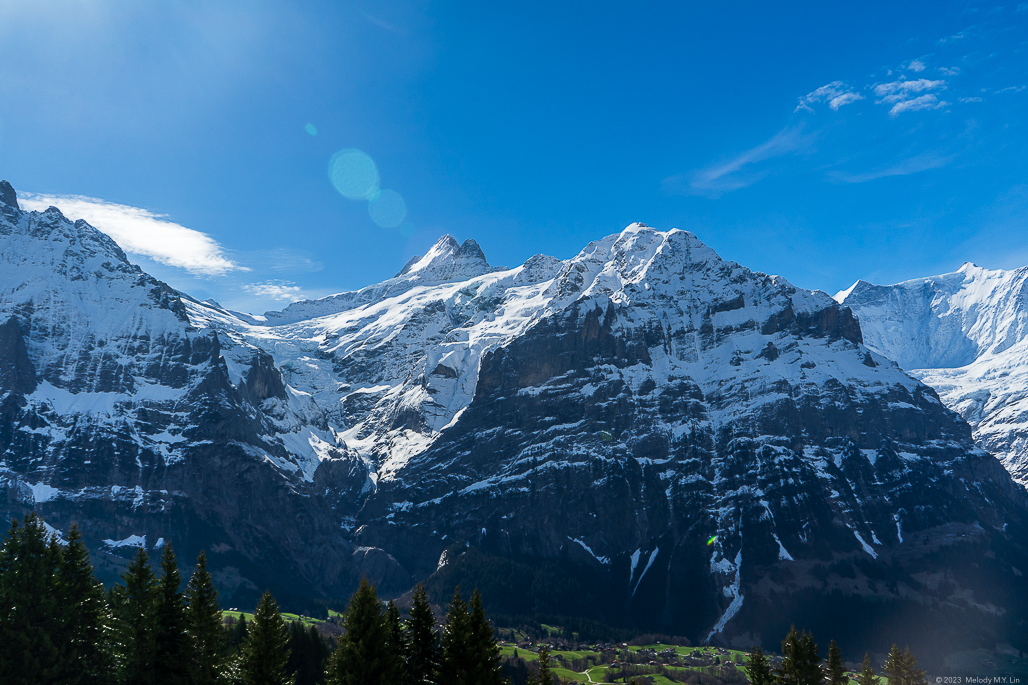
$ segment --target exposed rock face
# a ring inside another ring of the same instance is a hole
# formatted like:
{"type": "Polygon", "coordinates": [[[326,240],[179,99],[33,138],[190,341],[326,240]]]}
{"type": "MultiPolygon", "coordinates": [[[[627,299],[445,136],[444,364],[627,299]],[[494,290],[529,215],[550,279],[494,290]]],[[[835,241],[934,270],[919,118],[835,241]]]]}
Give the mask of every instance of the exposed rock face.
{"type": "Polygon", "coordinates": [[[357,493],[368,484],[367,468],[335,443],[324,417],[306,395],[285,386],[271,356],[252,346],[190,324],[180,294],[131,265],[115,243],[83,222],[71,223],[53,208],[43,213],[22,212],[6,197],[8,211],[0,216],[0,360],[0,484],[8,516],[35,509],[62,530],[77,520],[89,545],[100,553],[101,572],[110,580],[121,565],[118,542],[144,535],[151,547],[161,538],[174,542],[185,562],[206,546],[215,572],[238,580],[225,587],[229,601],[237,589],[241,600],[291,576],[291,584],[280,589],[287,596],[317,595],[329,588],[345,589],[355,569],[349,544],[340,533],[334,493],[357,493]],[[316,474],[322,458],[338,463],[316,474]]]}
{"type": "Polygon", "coordinates": [[[869,346],[896,360],[908,372],[936,389],[947,406],[960,414],[972,426],[977,444],[997,456],[1018,482],[1028,487],[1028,307],[1028,267],[1010,271],[988,270],[967,262],[956,272],[882,287],[861,281],[835,297],[858,313],[869,346]]]}
{"type": "Polygon", "coordinates": [[[540,254],[514,270],[490,266],[473,240],[459,246],[449,235],[387,282],[253,318],[174,292],[129,264],[117,246],[83,222],[72,224],[55,211],[25,214],[8,205],[0,220],[0,331],[0,451],[8,514],[36,508],[60,529],[80,519],[93,546],[145,534],[150,545],[160,536],[188,553],[206,546],[226,594],[246,599],[268,586],[280,595],[345,595],[365,573],[389,593],[430,575],[438,583],[478,584],[496,613],[593,619],[687,635],[696,640],[774,644],[793,622],[840,639],[846,649],[876,649],[901,638],[917,646],[1017,638],[1026,608],[1026,496],[993,457],[974,446],[968,425],[942,405],[936,393],[866,346],[852,312],[828,297],[723,260],[691,234],[632,225],[563,262],[540,254]],[[884,631],[901,612],[917,630],[884,631]]]}

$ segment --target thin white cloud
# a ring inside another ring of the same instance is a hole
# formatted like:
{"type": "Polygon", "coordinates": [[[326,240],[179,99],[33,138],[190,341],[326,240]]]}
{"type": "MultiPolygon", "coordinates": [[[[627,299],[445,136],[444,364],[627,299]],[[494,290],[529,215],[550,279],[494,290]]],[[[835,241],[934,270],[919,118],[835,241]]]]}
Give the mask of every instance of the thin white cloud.
{"type": "Polygon", "coordinates": [[[940,67],[939,70],[941,73],[947,76],[953,76],[958,75],[961,71],[959,67],[940,67]]]}
{"type": "Polygon", "coordinates": [[[951,104],[946,101],[941,101],[933,94],[927,94],[912,99],[899,102],[892,107],[889,112],[890,116],[895,117],[904,112],[924,110],[925,109],[938,109],[951,104]]]}
{"type": "Polygon", "coordinates": [[[811,136],[804,136],[800,127],[784,129],[767,141],[742,153],[728,161],[709,166],[698,171],[675,175],[664,179],[663,184],[665,191],[676,194],[718,195],[750,185],[764,176],[766,172],[747,172],[747,168],[757,163],[799,151],[810,143],[811,136]]]}
{"type": "Polygon", "coordinates": [[[909,62],[906,67],[908,70],[916,72],[921,72],[925,70],[926,66],[924,62],[918,59],[914,59],[909,62]]]}
{"type": "Polygon", "coordinates": [[[183,269],[196,276],[219,276],[231,271],[246,271],[250,270],[227,258],[218,242],[206,234],[169,221],[165,217],[140,208],[113,203],[100,199],[82,196],[67,196],[25,193],[18,199],[26,209],[42,211],[53,205],[72,220],[83,219],[112,238],[126,252],[151,258],[158,263],[183,269]]]}
{"type": "Polygon", "coordinates": [[[914,94],[930,90],[945,89],[946,82],[942,80],[916,79],[918,80],[902,80],[874,85],[874,93],[882,99],[877,102],[889,104],[896,103],[908,99],[914,94]]]}
{"type": "Polygon", "coordinates": [[[976,97],[963,97],[959,99],[959,102],[964,103],[975,103],[982,102],[983,98],[975,96],[976,97]]]}
{"type": "Polygon", "coordinates": [[[267,282],[250,284],[242,286],[243,290],[259,297],[266,297],[277,301],[286,302],[291,302],[299,300],[303,298],[303,292],[301,287],[296,285],[290,281],[265,281],[267,282]]]}
{"type": "Polygon", "coordinates": [[[803,110],[813,112],[813,105],[822,102],[828,102],[830,108],[834,111],[847,104],[863,99],[862,95],[853,91],[843,81],[834,81],[815,90],[800,98],[797,106],[794,111],[803,110]]]}
{"type": "Polygon", "coordinates": [[[954,159],[953,155],[943,156],[933,153],[926,153],[900,162],[896,164],[860,173],[852,173],[836,171],[828,174],[828,178],[835,181],[846,183],[862,183],[882,178],[908,175],[939,168],[947,164],[954,159]]]}
{"type": "Polygon", "coordinates": [[[1027,86],[1021,85],[1019,86],[1011,86],[1000,89],[995,91],[996,93],[1015,92],[1020,92],[1026,89],[1027,86]]]}

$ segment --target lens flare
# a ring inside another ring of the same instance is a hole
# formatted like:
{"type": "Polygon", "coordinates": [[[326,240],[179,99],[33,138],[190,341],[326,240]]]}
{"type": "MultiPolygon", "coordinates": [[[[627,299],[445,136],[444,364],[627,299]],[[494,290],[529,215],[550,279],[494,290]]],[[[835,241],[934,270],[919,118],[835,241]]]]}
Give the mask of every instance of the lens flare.
{"type": "Polygon", "coordinates": [[[318,132],[317,128],[311,123],[307,123],[303,129],[311,136],[317,136],[318,132]]]}
{"type": "Polygon", "coordinates": [[[378,192],[380,177],[374,161],[365,153],[356,149],[344,149],[335,153],[330,160],[328,170],[330,180],[339,193],[349,199],[355,200],[368,199],[378,192]]]}
{"type": "Polygon", "coordinates": [[[405,202],[400,194],[391,190],[382,190],[370,198],[368,206],[369,213],[373,221],[381,227],[392,228],[400,226],[406,215],[406,207],[405,202]]]}

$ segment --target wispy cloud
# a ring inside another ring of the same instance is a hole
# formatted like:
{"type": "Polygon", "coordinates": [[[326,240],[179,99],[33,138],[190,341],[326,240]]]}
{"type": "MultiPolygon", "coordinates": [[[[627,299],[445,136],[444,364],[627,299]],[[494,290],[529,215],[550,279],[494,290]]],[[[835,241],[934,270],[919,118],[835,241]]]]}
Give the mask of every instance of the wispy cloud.
{"type": "Polygon", "coordinates": [[[943,167],[954,159],[954,155],[942,156],[935,153],[926,153],[892,165],[865,172],[857,173],[834,171],[827,174],[830,180],[846,183],[862,183],[882,178],[909,175],[943,167]]]}
{"type": "Polygon", "coordinates": [[[918,59],[913,59],[906,65],[906,69],[916,72],[921,72],[925,70],[926,66],[924,62],[918,59]]]}
{"type": "Polygon", "coordinates": [[[249,284],[242,286],[243,290],[259,297],[264,297],[283,302],[292,302],[303,298],[303,291],[301,287],[290,281],[273,281],[259,283],[249,284]]]}
{"type": "Polygon", "coordinates": [[[148,210],[84,196],[24,193],[19,199],[26,209],[41,211],[54,205],[72,220],[83,219],[109,236],[127,252],[148,257],[161,264],[181,268],[196,276],[219,276],[231,271],[246,271],[250,270],[226,257],[220,244],[208,235],[167,220],[166,216],[152,213],[148,210]]]}
{"type": "Polygon", "coordinates": [[[785,128],[767,141],[738,155],[732,159],[695,171],[671,176],[663,180],[663,189],[671,194],[704,195],[715,196],[748,186],[763,177],[767,172],[750,170],[753,165],[774,158],[797,152],[809,145],[813,136],[803,134],[801,127],[785,128]]]}
{"type": "Polygon", "coordinates": [[[1022,85],[1018,86],[1011,86],[1000,89],[995,91],[998,95],[1000,93],[1015,92],[1020,92],[1026,89],[1026,86],[1022,85]]]}
{"type": "Polygon", "coordinates": [[[942,80],[918,79],[914,80],[902,80],[874,85],[873,91],[878,98],[875,104],[893,104],[889,112],[890,116],[895,117],[904,112],[928,109],[936,109],[946,106],[948,102],[942,101],[934,94],[925,91],[946,90],[946,82],[942,80]]]}
{"type": "Polygon", "coordinates": [[[939,67],[939,71],[943,74],[947,76],[956,76],[961,72],[960,68],[956,67],[939,67]]]}
{"type": "Polygon", "coordinates": [[[959,103],[976,103],[983,102],[983,98],[975,96],[976,97],[963,97],[959,99],[959,103]]]}
{"type": "Polygon", "coordinates": [[[813,112],[813,105],[823,102],[827,102],[830,108],[834,111],[845,105],[864,99],[862,95],[854,91],[841,81],[833,81],[799,98],[799,103],[794,111],[803,110],[813,112]]]}
{"type": "Polygon", "coordinates": [[[904,112],[924,110],[925,109],[938,109],[951,104],[945,100],[941,101],[933,94],[927,94],[912,99],[899,102],[892,107],[889,112],[890,116],[895,117],[904,112]]]}

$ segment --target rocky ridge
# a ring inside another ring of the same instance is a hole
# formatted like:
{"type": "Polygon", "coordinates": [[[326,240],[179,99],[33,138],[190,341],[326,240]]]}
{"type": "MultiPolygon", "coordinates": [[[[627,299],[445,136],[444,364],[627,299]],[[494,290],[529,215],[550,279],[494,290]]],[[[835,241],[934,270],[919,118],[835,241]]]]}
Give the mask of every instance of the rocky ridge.
{"type": "Polygon", "coordinates": [[[0,251],[9,262],[0,285],[0,354],[5,355],[0,423],[1,474],[10,513],[36,508],[60,528],[75,518],[88,521],[93,540],[125,541],[135,534],[224,551],[212,557],[238,596],[261,583],[324,595],[343,596],[362,574],[397,592],[421,577],[478,584],[495,610],[509,616],[549,614],[687,634],[693,639],[742,644],[778,639],[794,620],[818,631],[857,611],[842,644],[891,639],[880,627],[900,613],[936,648],[968,639],[955,625],[976,627],[976,640],[999,640],[1023,630],[1026,498],[995,458],[974,445],[968,425],[942,405],[937,394],[864,343],[861,326],[848,308],[826,296],[724,260],[690,233],[634,224],[564,261],[540,255],[513,269],[490,266],[473,240],[460,245],[448,236],[385,283],[255,318],[173,292],[132,266],[109,239],[82,222],[70,223],[55,210],[29,214],[8,203],[0,209],[0,251]],[[84,301],[97,315],[75,318],[84,301]]]}

